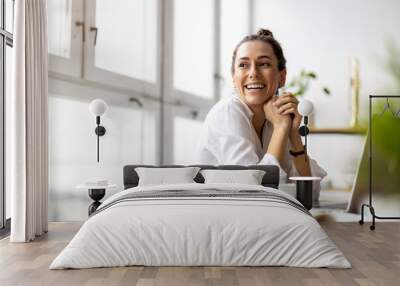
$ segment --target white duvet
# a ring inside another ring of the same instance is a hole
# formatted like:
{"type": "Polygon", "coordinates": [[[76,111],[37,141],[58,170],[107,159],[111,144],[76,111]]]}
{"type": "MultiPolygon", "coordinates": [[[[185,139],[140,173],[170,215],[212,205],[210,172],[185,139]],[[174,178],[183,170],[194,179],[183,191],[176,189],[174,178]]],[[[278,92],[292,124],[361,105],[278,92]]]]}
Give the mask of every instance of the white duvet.
{"type": "MultiPolygon", "coordinates": [[[[350,264],[314,218],[290,205],[260,199],[232,198],[167,198],[132,201],[125,201],[111,206],[88,219],[72,240],[50,265],[50,269],[106,267],[134,265],[157,266],[192,266],[196,265],[233,266],[280,266],[350,268],[350,264]]],[[[201,190],[205,188],[215,188],[227,190],[262,190],[283,196],[292,200],[297,200],[276,189],[250,185],[210,184],[181,184],[175,185],[136,187],[116,194],[105,201],[100,208],[119,197],[132,192],[163,190],[201,190]]]]}

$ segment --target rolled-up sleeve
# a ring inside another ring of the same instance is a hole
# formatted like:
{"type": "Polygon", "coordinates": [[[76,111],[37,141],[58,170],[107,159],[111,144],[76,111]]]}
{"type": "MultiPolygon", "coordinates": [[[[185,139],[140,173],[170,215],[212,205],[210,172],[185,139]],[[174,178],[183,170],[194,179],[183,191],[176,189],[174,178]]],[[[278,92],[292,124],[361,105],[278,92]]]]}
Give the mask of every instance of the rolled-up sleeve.
{"type": "Polygon", "coordinates": [[[266,153],[258,164],[263,165],[275,165],[279,167],[280,173],[279,171],[280,177],[280,183],[286,183],[288,177],[286,172],[279,163],[279,162],[275,156],[271,154],[267,153],[266,153]]]}

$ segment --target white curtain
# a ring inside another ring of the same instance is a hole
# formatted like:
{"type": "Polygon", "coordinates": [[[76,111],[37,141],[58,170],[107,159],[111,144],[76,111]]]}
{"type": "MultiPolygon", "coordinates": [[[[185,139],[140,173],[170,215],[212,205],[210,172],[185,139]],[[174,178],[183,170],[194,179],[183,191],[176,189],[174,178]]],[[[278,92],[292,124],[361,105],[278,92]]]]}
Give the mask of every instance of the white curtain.
{"type": "Polygon", "coordinates": [[[48,95],[47,40],[47,29],[46,0],[16,0],[15,4],[13,61],[14,59],[13,86],[13,91],[8,99],[10,108],[6,112],[7,129],[6,134],[8,143],[6,147],[8,155],[6,159],[7,168],[6,179],[11,190],[11,231],[10,242],[28,242],[48,231],[47,211],[48,173],[47,99],[48,95]]]}

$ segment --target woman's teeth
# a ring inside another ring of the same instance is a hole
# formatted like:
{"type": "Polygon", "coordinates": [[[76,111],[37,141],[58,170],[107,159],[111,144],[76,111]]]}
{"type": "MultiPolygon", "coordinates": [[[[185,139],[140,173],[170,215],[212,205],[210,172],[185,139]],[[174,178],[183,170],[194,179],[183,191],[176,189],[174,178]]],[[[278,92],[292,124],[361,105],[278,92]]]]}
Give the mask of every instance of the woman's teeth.
{"type": "Polygon", "coordinates": [[[250,85],[245,85],[245,88],[248,89],[262,89],[266,86],[262,84],[248,84],[250,85]]]}

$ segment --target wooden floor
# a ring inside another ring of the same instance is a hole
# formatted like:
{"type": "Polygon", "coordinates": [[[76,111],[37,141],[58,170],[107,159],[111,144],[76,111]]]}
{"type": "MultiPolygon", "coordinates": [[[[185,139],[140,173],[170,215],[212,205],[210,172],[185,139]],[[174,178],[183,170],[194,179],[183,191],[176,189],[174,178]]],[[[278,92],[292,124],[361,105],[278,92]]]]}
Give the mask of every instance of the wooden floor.
{"type": "Polygon", "coordinates": [[[48,270],[49,265],[54,258],[59,253],[80,227],[80,223],[51,223],[49,233],[37,241],[27,244],[10,244],[7,238],[0,241],[0,286],[35,285],[66,285],[70,286],[81,285],[138,285],[142,286],[163,285],[171,286],[186,285],[225,285],[229,286],[240,285],[376,285],[400,285],[400,222],[378,222],[377,229],[373,232],[369,230],[368,225],[361,226],[354,222],[349,223],[335,222],[323,222],[322,225],[332,239],[344,253],[354,267],[348,270],[336,269],[314,269],[279,267],[131,267],[76,270],[48,270]]]}

